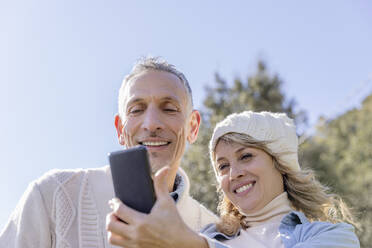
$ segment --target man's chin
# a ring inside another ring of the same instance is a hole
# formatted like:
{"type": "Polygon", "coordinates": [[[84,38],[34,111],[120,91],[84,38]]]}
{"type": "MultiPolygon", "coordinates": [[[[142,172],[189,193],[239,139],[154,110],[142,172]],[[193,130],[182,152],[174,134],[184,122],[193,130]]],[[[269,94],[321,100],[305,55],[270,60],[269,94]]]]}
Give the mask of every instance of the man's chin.
{"type": "Polygon", "coordinates": [[[160,161],[157,159],[152,159],[150,158],[151,169],[154,174],[160,169],[164,167],[171,166],[171,163],[168,161],[160,161]]]}

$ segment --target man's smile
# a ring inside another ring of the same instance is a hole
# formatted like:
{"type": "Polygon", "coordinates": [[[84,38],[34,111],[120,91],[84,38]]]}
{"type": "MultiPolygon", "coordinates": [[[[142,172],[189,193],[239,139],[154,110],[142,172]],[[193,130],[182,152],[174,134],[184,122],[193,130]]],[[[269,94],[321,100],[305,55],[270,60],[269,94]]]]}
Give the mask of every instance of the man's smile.
{"type": "Polygon", "coordinates": [[[138,142],[141,145],[146,146],[147,149],[151,151],[152,150],[157,150],[167,148],[170,143],[171,145],[171,142],[170,141],[160,140],[145,140],[138,142]]]}

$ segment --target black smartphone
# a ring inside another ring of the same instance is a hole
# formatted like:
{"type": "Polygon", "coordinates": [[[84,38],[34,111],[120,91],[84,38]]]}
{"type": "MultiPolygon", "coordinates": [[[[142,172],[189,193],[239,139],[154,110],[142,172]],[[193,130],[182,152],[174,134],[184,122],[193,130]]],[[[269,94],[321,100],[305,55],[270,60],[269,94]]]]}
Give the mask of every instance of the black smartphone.
{"type": "Polygon", "coordinates": [[[155,193],[151,176],[151,171],[146,147],[142,146],[138,146],[110,153],[108,155],[114,187],[115,196],[128,206],[138,211],[149,214],[156,200],[155,193]]]}

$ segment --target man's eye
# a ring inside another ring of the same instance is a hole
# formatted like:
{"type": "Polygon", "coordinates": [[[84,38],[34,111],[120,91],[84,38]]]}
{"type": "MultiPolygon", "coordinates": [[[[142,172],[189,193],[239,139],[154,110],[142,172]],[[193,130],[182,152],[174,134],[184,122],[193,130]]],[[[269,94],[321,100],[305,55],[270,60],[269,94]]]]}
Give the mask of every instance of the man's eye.
{"type": "Polygon", "coordinates": [[[177,112],[179,111],[178,107],[174,104],[169,102],[166,102],[161,105],[163,106],[161,106],[163,111],[168,113],[172,113],[177,112]]]}
{"type": "Polygon", "coordinates": [[[243,154],[240,158],[242,160],[249,159],[253,157],[254,156],[250,153],[245,153],[247,154],[243,154]]]}
{"type": "Polygon", "coordinates": [[[139,113],[143,111],[143,108],[140,108],[136,107],[138,108],[133,108],[129,110],[130,115],[131,114],[135,114],[139,113]]]}
{"type": "Polygon", "coordinates": [[[177,112],[178,111],[177,108],[174,108],[169,107],[162,109],[166,112],[173,113],[173,112],[177,112]]]}

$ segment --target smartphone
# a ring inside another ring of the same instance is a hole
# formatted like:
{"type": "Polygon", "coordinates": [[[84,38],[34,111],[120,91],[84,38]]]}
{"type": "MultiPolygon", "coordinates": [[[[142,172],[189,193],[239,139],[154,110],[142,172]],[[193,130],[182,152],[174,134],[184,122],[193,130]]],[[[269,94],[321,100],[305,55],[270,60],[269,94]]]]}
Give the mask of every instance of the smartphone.
{"type": "Polygon", "coordinates": [[[135,147],[109,153],[108,157],[110,165],[114,188],[115,196],[128,206],[138,211],[149,214],[156,200],[155,193],[151,176],[151,171],[146,146],[137,146],[135,147]]]}

